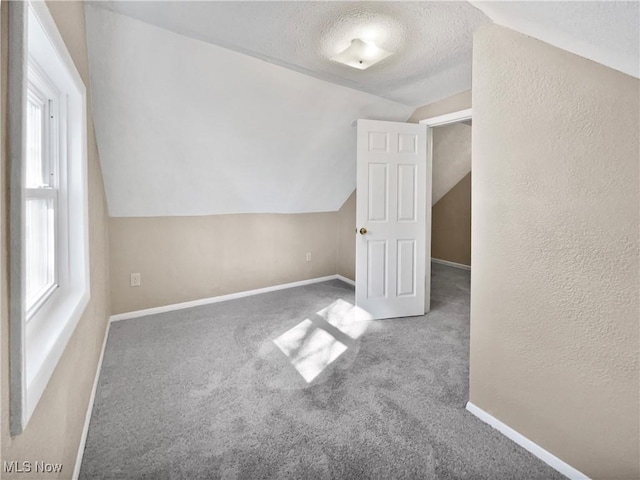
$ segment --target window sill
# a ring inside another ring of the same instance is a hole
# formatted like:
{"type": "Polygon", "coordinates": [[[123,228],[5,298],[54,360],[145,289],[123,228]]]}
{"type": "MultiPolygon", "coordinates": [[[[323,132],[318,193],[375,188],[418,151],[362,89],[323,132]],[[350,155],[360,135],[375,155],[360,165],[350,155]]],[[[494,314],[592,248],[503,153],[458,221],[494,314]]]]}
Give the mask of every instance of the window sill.
{"type": "Polygon", "coordinates": [[[23,422],[25,426],[31,416],[49,381],[80,319],[86,310],[90,297],[88,284],[85,289],[78,289],[72,292],[57,292],[34,316],[27,324],[25,334],[25,349],[27,353],[27,359],[25,367],[27,391],[23,422]]]}

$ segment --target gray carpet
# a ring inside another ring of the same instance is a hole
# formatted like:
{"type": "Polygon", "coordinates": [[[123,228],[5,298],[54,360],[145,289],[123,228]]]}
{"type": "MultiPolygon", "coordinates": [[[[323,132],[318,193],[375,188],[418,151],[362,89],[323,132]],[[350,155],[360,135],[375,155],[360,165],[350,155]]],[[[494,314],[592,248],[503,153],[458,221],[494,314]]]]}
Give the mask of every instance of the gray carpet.
{"type": "Polygon", "coordinates": [[[81,479],[236,479],[557,479],[564,477],[464,410],[468,395],[469,303],[469,272],[433,264],[432,311],[426,316],[351,324],[340,323],[340,313],[355,301],[353,288],[337,280],[212,305],[118,322],[111,326],[80,475],[81,479]],[[322,310],[333,304],[330,315],[322,310]]]}

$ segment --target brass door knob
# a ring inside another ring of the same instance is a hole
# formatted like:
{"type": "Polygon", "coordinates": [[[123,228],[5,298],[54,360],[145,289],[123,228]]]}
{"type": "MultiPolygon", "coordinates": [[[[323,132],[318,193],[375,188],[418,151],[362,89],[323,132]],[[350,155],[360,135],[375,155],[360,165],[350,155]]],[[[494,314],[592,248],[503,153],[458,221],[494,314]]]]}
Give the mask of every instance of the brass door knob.
{"type": "Polygon", "coordinates": [[[363,227],[361,229],[360,227],[359,233],[363,235],[365,235],[367,233],[367,229],[363,227]]]}

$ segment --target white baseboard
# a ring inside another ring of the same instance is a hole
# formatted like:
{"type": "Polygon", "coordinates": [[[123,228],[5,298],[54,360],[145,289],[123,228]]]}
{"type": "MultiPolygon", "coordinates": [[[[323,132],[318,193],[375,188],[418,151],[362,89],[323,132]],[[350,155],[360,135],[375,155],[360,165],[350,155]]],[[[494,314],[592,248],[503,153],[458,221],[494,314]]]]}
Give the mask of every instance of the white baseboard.
{"type": "Polygon", "coordinates": [[[337,279],[342,281],[343,282],[355,287],[355,281],[352,280],[339,274],[335,276],[336,278],[337,279]]]}
{"type": "Polygon", "coordinates": [[[458,263],[445,260],[438,259],[433,257],[431,257],[431,261],[435,263],[441,264],[469,271],[471,271],[471,266],[458,263]]]}
{"type": "Polygon", "coordinates": [[[339,275],[331,275],[329,276],[321,277],[257,289],[213,297],[152,308],[112,315],[110,321],[112,322],[135,318],[189,308],[199,306],[222,302],[235,299],[297,287],[338,279],[351,285],[356,285],[352,281],[339,275]]]}
{"type": "Polygon", "coordinates": [[[574,480],[591,480],[587,476],[541,447],[524,436],[499,420],[472,403],[468,401],[466,409],[481,420],[497,430],[510,439],[531,453],[568,478],[574,480]]]}
{"type": "Polygon", "coordinates": [[[110,323],[108,323],[105,332],[101,351],[95,373],[93,385],[88,405],[83,428],[72,478],[74,480],[78,480],[84,452],[86,444],[90,422],[91,418],[101,369],[110,328],[110,323]]]}

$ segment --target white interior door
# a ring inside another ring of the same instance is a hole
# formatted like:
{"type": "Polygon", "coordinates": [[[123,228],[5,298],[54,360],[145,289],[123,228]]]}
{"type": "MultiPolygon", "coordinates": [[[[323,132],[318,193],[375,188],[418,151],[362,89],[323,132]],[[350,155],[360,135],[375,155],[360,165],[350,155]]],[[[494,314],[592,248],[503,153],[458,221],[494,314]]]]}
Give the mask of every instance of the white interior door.
{"type": "Polygon", "coordinates": [[[430,250],[431,208],[427,208],[427,198],[431,198],[431,169],[427,157],[426,125],[366,120],[357,120],[357,185],[356,296],[356,305],[375,319],[421,315],[429,311],[430,293],[430,250]]]}

